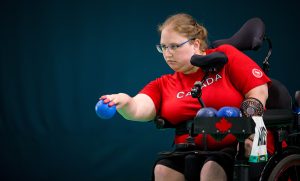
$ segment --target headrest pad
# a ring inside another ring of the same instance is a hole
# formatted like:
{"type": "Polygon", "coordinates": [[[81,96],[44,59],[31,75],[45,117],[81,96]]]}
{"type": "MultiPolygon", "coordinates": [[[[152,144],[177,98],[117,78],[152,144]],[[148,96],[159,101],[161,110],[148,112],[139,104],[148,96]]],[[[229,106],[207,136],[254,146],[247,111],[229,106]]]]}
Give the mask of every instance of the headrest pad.
{"type": "Polygon", "coordinates": [[[253,18],[244,23],[244,24],[240,29],[239,31],[234,34],[231,38],[218,40],[213,42],[212,45],[213,48],[217,47],[223,44],[229,44],[233,46],[242,51],[249,50],[257,50],[262,44],[264,39],[265,33],[265,26],[263,22],[260,18],[253,18]]]}

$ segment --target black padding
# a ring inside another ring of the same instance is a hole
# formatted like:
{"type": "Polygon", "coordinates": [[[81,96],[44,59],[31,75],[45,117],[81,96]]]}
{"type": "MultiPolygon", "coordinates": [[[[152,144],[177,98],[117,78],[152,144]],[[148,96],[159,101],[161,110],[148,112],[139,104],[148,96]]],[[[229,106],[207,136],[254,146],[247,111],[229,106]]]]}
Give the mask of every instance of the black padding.
{"type": "Polygon", "coordinates": [[[156,126],[156,128],[160,129],[169,128],[173,128],[175,127],[172,123],[165,119],[160,116],[156,116],[154,120],[153,120],[156,126]]]}
{"type": "Polygon", "coordinates": [[[276,127],[286,125],[290,125],[292,124],[294,119],[294,115],[291,109],[269,109],[265,111],[263,115],[263,119],[266,126],[267,127],[276,127]]]}
{"type": "Polygon", "coordinates": [[[288,90],[281,82],[275,79],[271,79],[272,81],[272,83],[268,90],[269,92],[269,96],[266,103],[266,108],[269,109],[292,109],[292,99],[288,90]]]}
{"type": "Polygon", "coordinates": [[[201,165],[203,165],[203,163],[201,163],[201,160],[199,156],[194,154],[190,154],[185,157],[185,168],[184,172],[185,178],[189,181],[195,181],[200,180],[200,175],[201,165]]]}
{"type": "Polygon", "coordinates": [[[192,56],[190,61],[192,65],[199,67],[205,72],[212,71],[217,71],[223,67],[227,62],[227,57],[224,53],[220,52],[214,52],[207,55],[198,55],[196,54],[192,56]]]}
{"type": "Polygon", "coordinates": [[[265,34],[265,26],[263,22],[260,18],[253,18],[244,23],[244,24],[240,29],[239,31],[235,33],[231,38],[225,39],[217,40],[212,43],[212,47],[217,47],[223,44],[229,44],[233,46],[242,51],[249,50],[255,50],[259,49],[263,42],[265,34]]]}

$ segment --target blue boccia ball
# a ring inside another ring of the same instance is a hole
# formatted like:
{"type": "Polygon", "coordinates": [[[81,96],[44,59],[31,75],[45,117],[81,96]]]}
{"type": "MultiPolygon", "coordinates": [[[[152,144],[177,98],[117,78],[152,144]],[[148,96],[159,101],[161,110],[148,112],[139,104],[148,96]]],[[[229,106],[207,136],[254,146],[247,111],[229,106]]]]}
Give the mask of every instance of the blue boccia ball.
{"type": "Polygon", "coordinates": [[[226,106],[221,108],[217,111],[217,117],[241,117],[241,113],[239,109],[235,107],[226,106]]]}
{"type": "Polygon", "coordinates": [[[242,117],[242,113],[239,108],[235,107],[231,107],[234,109],[235,109],[237,116],[238,117],[242,117]]]}
{"type": "Polygon", "coordinates": [[[116,107],[115,105],[113,106],[108,106],[108,103],[104,103],[103,100],[99,100],[96,105],[95,108],[96,113],[100,118],[105,119],[109,119],[113,117],[115,115],[116,111],[116,107]]]}
{"type": "Polygon", "coordinates": [[[217,110],[211,107],[207,107],[199,109],[196,115],[196,117],[215,117],[217,113],[217,110]]]}

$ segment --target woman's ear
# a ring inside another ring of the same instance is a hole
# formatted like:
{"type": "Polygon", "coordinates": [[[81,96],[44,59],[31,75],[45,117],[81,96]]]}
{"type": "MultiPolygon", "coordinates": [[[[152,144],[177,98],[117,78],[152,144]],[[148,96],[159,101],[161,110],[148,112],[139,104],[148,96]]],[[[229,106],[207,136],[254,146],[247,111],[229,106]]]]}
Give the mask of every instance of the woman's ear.
{"type": "Polygon", "coordinates": [[[199,39],[195,39],[193,43],[194,43],[194,49],[195,51],[199,51],[202,43],[201,42],[199,39]]]}

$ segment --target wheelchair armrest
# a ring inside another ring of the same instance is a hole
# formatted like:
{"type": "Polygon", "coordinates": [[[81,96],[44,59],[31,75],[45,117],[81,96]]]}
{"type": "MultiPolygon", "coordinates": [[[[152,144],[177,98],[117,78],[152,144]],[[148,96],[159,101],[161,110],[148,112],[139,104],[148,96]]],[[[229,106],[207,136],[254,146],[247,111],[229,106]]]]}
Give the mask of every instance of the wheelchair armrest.
{"type": "Polygon", "coordinates": [[[266,126],[267,127],[277,127],[288,126],[292,124],[293,124],[294,116],[294,115],[291,109],[268,109],[270,110],[266,110],[263,115],[263,119],[266,126]]]}

